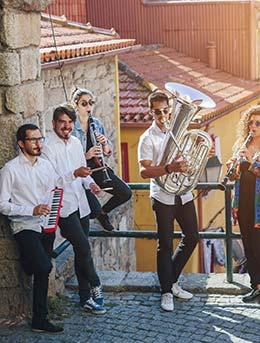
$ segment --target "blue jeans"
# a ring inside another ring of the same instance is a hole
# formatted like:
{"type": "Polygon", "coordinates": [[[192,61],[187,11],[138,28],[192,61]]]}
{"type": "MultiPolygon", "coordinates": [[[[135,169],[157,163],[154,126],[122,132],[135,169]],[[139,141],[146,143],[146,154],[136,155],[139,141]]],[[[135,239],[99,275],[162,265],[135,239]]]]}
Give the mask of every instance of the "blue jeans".
{"type": "Polygon", "coordinates": [[[157,253],[157,267],[158,277],[160,282],[162,294],[164,293],[171,292],[172,284],[177,281],[181,272],[196,246],[199,239],[196,213],[193,200],[183,205],[182,205],[180,197],[176,196],[175,201],[175,205],[166,205],[152,198],[152,203],[156,218],[158,234],[159,239],[157,253]],[[175,252],[173,254],[173,236],[174,228],[173,226],[175,218],[180,225],[183,235],[183,236],[175,252]]]}
{"type": "Polygon", "coordinates": [[[74,262],[75,270],[79,286],[79,290],[80,302],[83,303],[90,297],[90,288],[95,287],[100,285],[100,281],[95,269],[92,257],[89,243],[88,239],[89,231],[89,218],[88,216],[80,218],[78,210],[70,215],[66,218],[59,218],[59,224],[61,235],[65,238],[72,244],[75,256],[74,262]]]}

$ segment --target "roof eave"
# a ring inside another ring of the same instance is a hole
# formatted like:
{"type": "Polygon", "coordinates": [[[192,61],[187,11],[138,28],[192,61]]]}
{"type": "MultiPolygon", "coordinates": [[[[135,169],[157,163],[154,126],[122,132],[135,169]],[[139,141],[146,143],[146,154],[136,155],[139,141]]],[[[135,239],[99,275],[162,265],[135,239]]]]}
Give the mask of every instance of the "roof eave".
{"type": "Polygon", "coordinates": [[[114,56],[119,54],[128,53],[137,50],[141,48],[141,45],[133,45],[131,46],[117,49],[105,52],[96,53],[96,54],[82,56],[70,58],[68,59],[56,60],[48,62],[41,63],[41,69],[43,70],[48,69],[59,68],[61,64],[62,65],[68,65],[82,63],[91,60],[95,59],[99,59],[110,56],[114,56]]]}

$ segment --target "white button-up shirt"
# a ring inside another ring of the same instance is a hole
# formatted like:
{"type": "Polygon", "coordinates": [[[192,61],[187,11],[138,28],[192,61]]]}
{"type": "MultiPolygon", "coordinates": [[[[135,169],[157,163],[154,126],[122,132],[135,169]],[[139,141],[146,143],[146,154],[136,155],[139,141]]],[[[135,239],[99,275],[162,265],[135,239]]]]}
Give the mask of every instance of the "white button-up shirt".
{"type": "Polygon", "coordinates": [[[41,204],[47,204],[51,191],[55,185],[55,173],[50,163],[42,158],[38,157],[36,162],[33,165],[22,152],[17,157],[10,161],[1,169],[0,176],[0,212],[3,214],[8,216],[11,221],[11,227],[14,234],[26,229],[41,232],[44,216],[33,216],[33,211],[35,207],[41,204]]]}
{"type": "Polygon", "coordinates": [[[87,216],[90,212],[89,205],[86,196],[84,188],[89,188],[90,183],[95,182],[89,175],[85,178],[77,177],[76,179],[73,174],[76,169],[86,165],[86,161],[81,143],[76,137],[72,136],[69,139],[66,144],[55,132],[51,132],[48,136],[43,147],[42,156],[50,161],[55,171],[63,180],[63,191],[64,189],[62,206],[60,216],[65,218],[74,212],[78,210],[81,218],[87,216]]]}
{"type": "MultiPolygon", "coordinates": [[[[142,134],[139,140],[138,149],[138,161],[147,160],[152,161],[152,166],[158,165],[162,154],[162,148],[165,137],[165,133],[156,125],[155,121],[153,121],[152,125],[142,134]]],[[[170,205],[175,205],[175,196],[166,192],[156,183],[154,178],[151,178],[150,183],[150,197],[154,198],[159,201],[165,204],[170,205]]],[[[192,200],[193,198],[192,192],[189,192],[181,196],[182,205],[192,200]]]]}

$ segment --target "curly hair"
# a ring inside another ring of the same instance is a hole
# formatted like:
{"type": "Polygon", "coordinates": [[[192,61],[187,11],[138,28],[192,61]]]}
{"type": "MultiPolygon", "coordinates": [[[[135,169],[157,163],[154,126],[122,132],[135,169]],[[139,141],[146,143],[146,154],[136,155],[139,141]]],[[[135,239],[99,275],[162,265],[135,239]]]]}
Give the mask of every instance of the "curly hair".
{"type": "Polygon", "coordinates": [[[248,109],[244,112],[243,112],[240,120],[237,127],[237,138],[233,146],[233,152],[237,151],[242,145],[245,141],[249,133],[249,122],[253,114],[254,115],[260,115],[260,105],[256,105],[248,109]]]}

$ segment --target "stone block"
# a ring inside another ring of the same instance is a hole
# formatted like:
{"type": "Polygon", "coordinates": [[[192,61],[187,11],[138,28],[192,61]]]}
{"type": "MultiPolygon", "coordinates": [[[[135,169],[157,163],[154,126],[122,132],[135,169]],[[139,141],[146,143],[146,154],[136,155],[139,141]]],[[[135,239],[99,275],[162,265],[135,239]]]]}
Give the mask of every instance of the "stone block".
{"type": "Polygon", "coordinates": [[[19,252],[18,251],[17,246],[14,240],[8,239],[0,239],[0,261],[3,260],[18,260],[19,256],[19,252]]]}
{"type": "Polygon", "coordinates": [[[1,40],[10,48],[14,49],[27,47],[31,45],[39,46],[40,42],[40,14],[36,13],[32,13],[14,12],[9,10],[4,12],[3,20],[3,31],[1,34],[1,40]]]}
{"type": "Polygon", "coordinates": [[[54,1],[52,0],[4,0],[2,4],[6,7],[13,8],[25,11],[35,11],[39,12],[42,11],[49,5],[54,1]]]}
{"type": "Polygon", "coordinates": [[[20,70],[19,55],[15,52],[1,52],[0,55],[0,85],[9,86],[13,86],[20,83],[20,70]]]}
{"type": "Polygon", "coordinates": [[[8,110],[14,113],[23,113],[24,118],[28,118],[38,111],[42,111],[44,107],[43,106],[43,85],[41,81],[36,81],[28,84],[19,85],[8,89],[6,93],[6,106],[8,110]]]}
{"type": "Polygon", "coordinates": [[[0,289],[6,287],[10,288],[17,287],[19,286],[21,282],[21,278],[23,278],[23,273],[21,270],[21,266],[19,261],[11,261],[0,260],[0,268],[1,272],[0,285],[0,289]]]}
{"type": "Polygon", "coordinates": [[[0,239],[12,239],[12,232],[10,227],[8,218],[5,216],[0,214],[0,239]]]}
{"type": "Polygon", "coordinates": [[[0,150],[0,168],[9,160],[15,156],[17,154],[15,141],[15,136],[17,128],[23,123],[23,119],[21,115],[13,116],[9,116],[4,116],[0,117],[0,125],[1,129],[0,142],[1,149],[0,150]]]}
{"type": "Polygon", "coordinates": [[[40,75],[40,66],[39,49],[37,48],[29,48],[25,49],[22,49],[20,53],[21,65],[20,63],[21,73],[21,81],[34,80],[40,75]]]}
{"type": "Polygon", "coordinates": [[[2,288],[0,291],[1,306],[0,307],[0,318],[17,317],[21,316],[28,317],[29,314],[31,310],[31,293],[30,289],[16,288],[2,288]]]}

